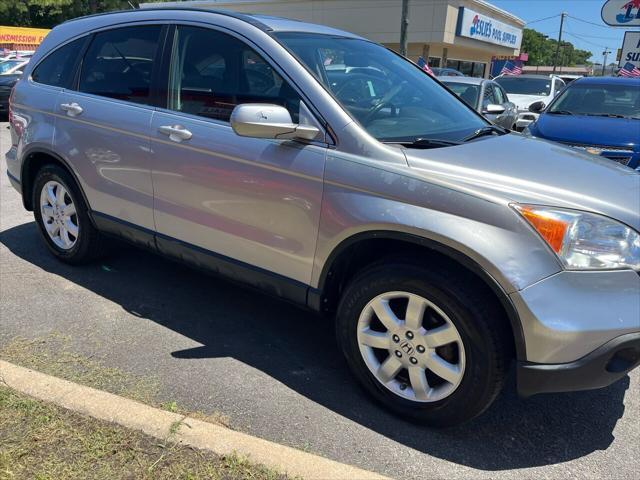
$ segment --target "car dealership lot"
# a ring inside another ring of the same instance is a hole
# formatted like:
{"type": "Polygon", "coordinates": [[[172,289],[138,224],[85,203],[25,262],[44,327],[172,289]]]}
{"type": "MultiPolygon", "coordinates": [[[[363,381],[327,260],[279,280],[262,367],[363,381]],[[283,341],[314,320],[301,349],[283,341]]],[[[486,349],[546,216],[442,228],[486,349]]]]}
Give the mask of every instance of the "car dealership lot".
{"type": "Polygon", "coordinates": [[[38,237],[31,213],[24,211],[5,174],[4,153],[10,145],[5,122],[0,125],[0,145],[2,152],[0,199],[0,349],[17,337],[40,338],[54,332],[70,335],[70,348],[136,375],[149,375],[158,380],[163,398],[171,398],[186,409],[225,414],[236,429],[395,477],[410,478],[546,478],[598,477],[635,478],[640,450],[640,371],[601,391],[541,396],[518,401],[512,382],[487,414],[465,426],[439,432],[410,424],[385,413],[360,390],[350,376],[335,343],[331,324],[285,303],[192,270],[136,249],[123,247],[104,260],[91,265],[73,268],[53,260],[38,237]]]}

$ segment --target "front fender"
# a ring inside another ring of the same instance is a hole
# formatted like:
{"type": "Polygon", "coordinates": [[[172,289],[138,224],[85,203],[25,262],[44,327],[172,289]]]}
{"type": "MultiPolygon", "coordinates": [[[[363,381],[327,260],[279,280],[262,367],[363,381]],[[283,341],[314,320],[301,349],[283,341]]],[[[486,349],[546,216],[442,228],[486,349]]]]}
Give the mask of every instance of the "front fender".
{"type": "Polygon", "coordinates": [[[495,279],[506,294],[522,289],[561,270],[561,265],[543,242],[517,214],[505,203],[499,203],[445,186],[410,177],[410,172],[397,168],[382,167],[378,164],[355,160],[334,151],[328,158],[325,174],[325,184],[318,241],[312,278],[312,287],[318,288],[323,270],[335,250],[349,238],[371,231],[395,232],[422,238],[444,246],[468,258],[495,279]]]}

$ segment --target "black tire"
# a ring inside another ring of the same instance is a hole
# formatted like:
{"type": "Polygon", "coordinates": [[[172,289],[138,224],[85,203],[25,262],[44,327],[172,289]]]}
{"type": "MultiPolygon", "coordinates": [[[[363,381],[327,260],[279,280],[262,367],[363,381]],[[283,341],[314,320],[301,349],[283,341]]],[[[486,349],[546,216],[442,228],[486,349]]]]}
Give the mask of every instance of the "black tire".
{"type": "Polygon", "coordinates": [[[34,215],[41,237],[48,248],[57,259],[70,264],[84,264],[104,254],[104,243],[103,238],[94,226],[89,216],[88,208],[78,187],[72,176],[64,169],[56,165],[44,165],[36,175],[34,183],[32,203],[34,210],[34,215]],[[76,214],[78,226],[78,235],[72,248],[68,249],[61,248],[53,242],[45,228],[40,207],[40,196],[42,190],[48,181],[55,181],[63,185],[76,208],[76,214]]]}
{"type": "Polygon", "coordinates": [[[393,412],[405,418],[435,427],[453,426],[470,420],[484,412],[491,404],[502,389],[512,353],[509,329],[501,320],[502,315],[498,308],[477,292],[476,283],[469,284],[462,276],[428,269],[397,261],[389,264],[377,264],[358,274],[348,285],[339,304],[336,321],[338,341],[351,369],[360,383],[379,402],[393,412]],[[462,379],[457,387],[448,397],[432,402],[422,402],[409,400],[394,393],[380,382],[368,368],[360,352],[357,337],[357,323],[363,308],[376,296],[392,291],[402,291],[419,295],[432,302],[445,312],[457,329],[464,345],[466,365],[462,379]]]}

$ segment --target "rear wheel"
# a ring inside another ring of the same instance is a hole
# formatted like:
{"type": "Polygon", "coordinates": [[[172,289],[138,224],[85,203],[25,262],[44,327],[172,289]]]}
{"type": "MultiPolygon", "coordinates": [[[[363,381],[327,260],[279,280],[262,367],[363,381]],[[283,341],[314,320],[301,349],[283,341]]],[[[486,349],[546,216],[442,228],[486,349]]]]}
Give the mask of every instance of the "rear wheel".
{"type": "Polygon", "coordinates": [[[455,425],[471,419],[483,412],[492,402],[502,387],[509,358],[509,350],[504,324],[494,321],[501,317],[487,300],[480,297],[461,280],[422,268],[403,263],[375,266],[361,273],[348,286],[340,303],[337,319],[338,340],[353,372],[363,386],[383,405],[402,416],[435,426],[455,425]]]}
{"type": "Polygon", "coordinates": [[[102,254],[103,248],[102,237],[92,224],[88,214],[88,209],[73,178],[67,171],[56,165],[46,165],[36,175],[33,193],[34,214],[41,236],[49,249],[57,258],[68,263],[77,264],[86,262],[93,259],[102,254]]]}

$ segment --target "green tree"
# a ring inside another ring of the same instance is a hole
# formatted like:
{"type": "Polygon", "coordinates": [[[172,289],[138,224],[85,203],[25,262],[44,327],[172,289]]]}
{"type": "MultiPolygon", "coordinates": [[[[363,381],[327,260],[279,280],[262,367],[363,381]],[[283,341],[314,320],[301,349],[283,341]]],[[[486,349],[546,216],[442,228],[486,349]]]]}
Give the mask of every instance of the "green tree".
{"type": "MultiPolygon", "coordinates": [[[[50,28],[66,20],[89,14],[113,10],[131,8],[127,0],[0,0],[0,25],[19,26],[50,28]]],[[[132,3],[136,5],[137,1],[132,3]]]]}
{"type": "MultiPolygon", "coordinates": [[[[529,54],[529,59],[526,65],[539,66],[544,65],[548,66],[553,64],[558,43],[556,39],[552,39],[548,38],[543,34],[532,29],[524,28],[521,51],[529,54]]],[[[576,49],[572,43],[567,41],[562,41],[560,45],[560,50],[558,56],[558,66],[573,66],[583,64],[589,64],[588,60],[591,56],[591,52],[583,50],[576,49]]]]}

